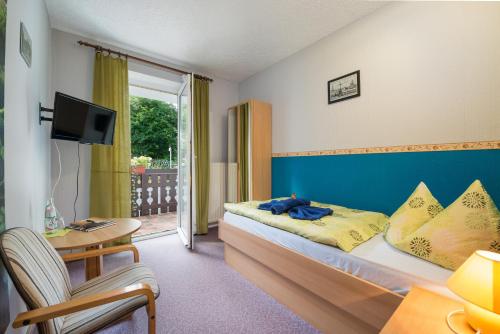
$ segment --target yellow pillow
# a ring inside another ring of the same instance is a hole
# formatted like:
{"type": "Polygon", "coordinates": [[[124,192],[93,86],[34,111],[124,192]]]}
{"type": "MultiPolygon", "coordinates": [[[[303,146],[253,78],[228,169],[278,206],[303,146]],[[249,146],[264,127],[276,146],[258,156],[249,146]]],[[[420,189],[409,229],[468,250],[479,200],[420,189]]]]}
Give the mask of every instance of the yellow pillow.
{"type": "Polygon", "coordinates": [[[394,244],[399,249],[449,269],[455,270],[476,250],[488,250],[500,252],[500,213],[492,200],[480,182],[476,180],[459,198],[439,214],[403,240],[394,244]]]}
{"type": "Polygon", "coordinates": [[[404,204],[389,218],[389,223],[385,232],[385,238],[391,245],[402,240],[415,231],[443,210],[441,204],[437,201],[424,183],[420,181],[420,183],[404,204]]]}

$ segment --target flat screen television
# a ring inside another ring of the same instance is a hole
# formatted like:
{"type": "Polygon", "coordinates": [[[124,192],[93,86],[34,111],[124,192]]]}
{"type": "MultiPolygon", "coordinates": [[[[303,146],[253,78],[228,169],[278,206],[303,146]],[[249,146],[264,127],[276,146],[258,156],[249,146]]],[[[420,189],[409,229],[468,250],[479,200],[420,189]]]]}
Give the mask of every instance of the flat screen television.
{"type": "Polygon", "coordinates": [[[116,111],[70,96],[56,91],[54,105],[51,138],[56,139],[75,141],[85,144],[96,144],[113,145],[114,130],[116,118],[116,111]]]}

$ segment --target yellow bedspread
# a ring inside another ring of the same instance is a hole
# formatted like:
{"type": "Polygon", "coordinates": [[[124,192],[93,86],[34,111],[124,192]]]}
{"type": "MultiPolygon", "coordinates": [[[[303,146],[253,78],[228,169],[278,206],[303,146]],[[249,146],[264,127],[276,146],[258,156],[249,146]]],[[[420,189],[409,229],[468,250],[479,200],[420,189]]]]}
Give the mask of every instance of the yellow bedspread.
{"type": "Polygon", "coordinates": [[[224,207],[229,212],[250,218],[264,224],[268,225],[296,234],[316,242],[338,247],[344,251],[349,252],[357,246],[368,240],[377,234],[383,231],[388,221],[388,217],[381,213],[351,209],[340,206],[311,202],[311,206],[330,208],[333,210],[333,215],[324,217],[318,220],[313,221],[292,219],[287,213],[280,215],[273,215],[270,211],[266,211],[257,209],[258,205],[264,202],[258,201],[251,201],[240,203],[226,203],[224,207]]]}

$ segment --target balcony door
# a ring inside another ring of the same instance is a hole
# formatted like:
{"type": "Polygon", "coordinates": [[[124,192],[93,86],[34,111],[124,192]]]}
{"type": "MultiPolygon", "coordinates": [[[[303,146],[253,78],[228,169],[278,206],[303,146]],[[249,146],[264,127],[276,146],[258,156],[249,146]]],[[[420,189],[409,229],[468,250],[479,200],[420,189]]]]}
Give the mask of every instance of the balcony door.
{"type": "Polygon", "coordinates": [[[193,138],[192,129],[192,84],[191,75],[186,75],[183,79],[184,81],[178,93],[178,197],[177,220],[177,230],[179,236],[188,249],[193,249],[193,202],[193,181],[192,174],[193,176],[192,156],[193,152],[192,147],[193,138]]]}

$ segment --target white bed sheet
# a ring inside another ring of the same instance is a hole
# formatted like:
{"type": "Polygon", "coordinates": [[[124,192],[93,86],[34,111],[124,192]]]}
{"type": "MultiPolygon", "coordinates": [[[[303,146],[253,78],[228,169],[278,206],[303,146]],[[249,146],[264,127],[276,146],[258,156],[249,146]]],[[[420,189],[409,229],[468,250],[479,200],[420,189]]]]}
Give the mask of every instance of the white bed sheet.
{"type": "Polygon", "coordinates": [[[357,247],[350,253],[344,252],[338,248],[318,243],[286,231],[263,224],[246,217],[227,212],[224,216],[224,221],[243,230],[282,246],[291,249],[316,260],[344,271],[405,296],[413,285],[418,285],[443,295],[456,299],[458,298],[446,287],[446,281],[453,272],[424,260],[398,250],[388,244],[381,233],[357,247]]]}

